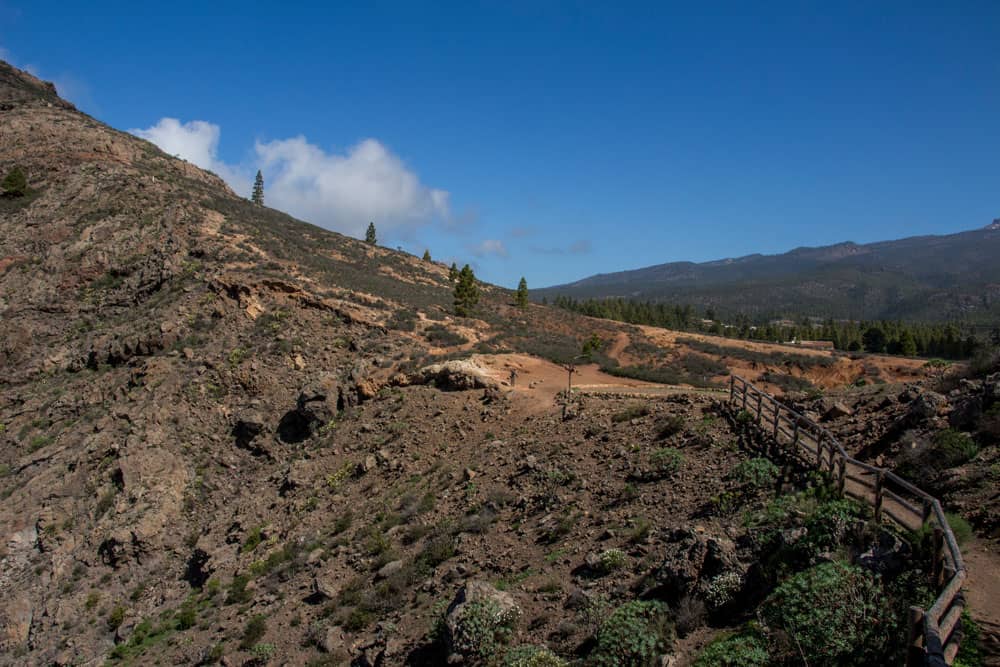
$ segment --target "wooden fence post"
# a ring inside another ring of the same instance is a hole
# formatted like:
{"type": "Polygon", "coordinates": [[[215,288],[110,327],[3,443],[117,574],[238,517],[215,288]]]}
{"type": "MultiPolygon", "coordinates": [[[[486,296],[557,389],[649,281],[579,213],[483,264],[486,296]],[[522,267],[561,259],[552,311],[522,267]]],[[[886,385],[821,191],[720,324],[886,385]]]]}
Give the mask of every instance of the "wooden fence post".
{"type": "Polygon", "coordinates": [[[924,614],[923,610],[916,606],[909,607],[908,620],[907,654],[905,661],[906,667],[922,667],[925,663],[925,652],[922,645],[923,631],[923,620],[924,614]]]}
{"type": "Polygon", "coordinates": [[[758,392],[757,395],[757,403],[756,407],[757,417],[757,423],[758,427],[760,426],[762,413],[761,414],[762,404],[762,393],[758,392]]]}
{"type": "Polygon", "coordinates": [[[880,471],[876,475],[875,495],[874,514],[875,522],[880,523],[882,516],[883,493],[884,477],[884,473],[880,471]]]}
{"type": "Polygon", "coordinates": [[[823,456],[822,457],[823,450],[824,440],[822,431],[816,438],[816,467],[818,472],[822,472],[823,456]]]}
{"type": "Polygon", "coordinates": [[[794,452],[797,449],[799,442],[799,419],[797,416],[794,423],[792,448],[794,452]]]}
{"type": "Polygon", "coordinates": [[[730,374],[730,403],[735,402],[735,376],[730,374]]]}
{"type": "Polygon", "coordinates": [[[845,490],[846,478],[846,459],[842,457],[839,460],[838,489],[840,496],[844,495],[845,490]]]}
{"type": "Polygon", "coordinates": [[[944,539],[942,527],[935,526],[933,533],[933,551],[932,574],[932,581],[934,586],[939,589],[943,585],[944,545],[944,539]]]}
{"type": "Polygon", "coordinates": [[[775,408],[773,423],[773,440],[778,444],[778,435],[780,415],[780,405],[775,400],[774,405],[774,410],[775,408]]]}
{"type": "Polygon", "coordinates": [[[742,412],[746,410],[747,399],[747,395],[748,385],[744,380],[742,390],[742,408],[741,406],[742,412]]]}

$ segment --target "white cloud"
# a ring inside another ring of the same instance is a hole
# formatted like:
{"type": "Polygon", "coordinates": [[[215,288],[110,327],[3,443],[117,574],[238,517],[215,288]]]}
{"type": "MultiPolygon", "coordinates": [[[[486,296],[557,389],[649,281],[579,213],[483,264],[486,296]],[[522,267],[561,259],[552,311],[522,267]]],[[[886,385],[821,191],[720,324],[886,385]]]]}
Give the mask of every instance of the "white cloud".
{"type": "Polygon", "coordinates": [[[265,204],[321,226],[355,236],[361,236],[369,221],[375,221],[380,233],[406,234],[409,229],[436,219],[449,220],[449,192],[426,187],[401,159],[375,139],[365,139],[342,154],[327,152],[302,137],[256,143],[254,165],[229,165],[218,158],[219,126],[203,121],[182,122],[171,118],[164,118],[150,128],[131,132],[154,143],[167,153],[178,156],[220,175],[237,193],[247,195],[256,169],[260,167],[265,177],[265,204]]]}
{"type": "Polygon", "coordinates": [[[486,239],[479,243],[469,247],[470,252],[475,256],[479,258],[490,256],[508,257],[508,252],[506,247],[502,241],[494,239],[486,239]]]}
{"type": "Polygon", "coordinates": [[[155,144],[166,153],[185,159],[204,169],[214,169],[217,161],[217,150],[220,133],[219,126],[203,121],[193,121],[183,124],[176,118],[162,118],[157,124],[147,129],[132,129],[130,132],[155,144]]]}
{"type": "Polygon", "coordinates": [[[367,139],[350,148],[344,154],[328,153],[300,137],[256,144],[256,152],[265,176],[265,196],[268,204],[318,224],[354,235],[360,235],[370,220],[374,220],[381,231],[392,231],[424,223],[436,217],[447,218],[449,214],[449,192],[425,187],[414,172],[377,140],[367,139]]]}

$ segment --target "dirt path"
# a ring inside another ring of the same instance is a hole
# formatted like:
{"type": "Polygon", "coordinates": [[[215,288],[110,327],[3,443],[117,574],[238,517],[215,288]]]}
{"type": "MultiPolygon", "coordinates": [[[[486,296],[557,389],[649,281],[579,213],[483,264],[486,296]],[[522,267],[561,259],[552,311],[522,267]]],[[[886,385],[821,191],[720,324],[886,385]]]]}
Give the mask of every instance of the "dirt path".
{"type": "Polygon", "coordinates": [[[969,572],[964,591],[970,615],[982,628],[982,646],[984,650],[984,665],[996,667],[1000,666],[1000,546],[994,541],[989,541],[976,538],[971,540],[962,546],[962,554],[969,572]]]}
{"type": "MultiPolygon", "coordinates": [[[[506,388],[510,388],[510,371],[516,371],[517,377],[512,388],[516,395],[531,400],[538,410],[547,410],[555,407],[557,394],[568,387],[568,371],[562,366],[539,358],[521,354],[503,354],[499,355],[476,355],[472,358],[476,364],[484,368],[488,374],[506,388]]],[[[600,370],[597,364],[577,365],[572,378],[573,390],[602,390],[625,393],[630,392],[655,393],[669,388],[663,385],[613,376],[600,370]]]]}

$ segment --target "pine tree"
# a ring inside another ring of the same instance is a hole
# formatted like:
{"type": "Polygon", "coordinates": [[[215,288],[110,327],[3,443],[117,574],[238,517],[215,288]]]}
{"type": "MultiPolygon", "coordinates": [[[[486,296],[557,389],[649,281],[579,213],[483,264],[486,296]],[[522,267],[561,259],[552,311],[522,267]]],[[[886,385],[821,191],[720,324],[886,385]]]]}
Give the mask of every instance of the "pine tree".
{"type": "Polygon", "coordinates": [[[899,340],[899,353],[905,356],[916,356],[917,352],[917,347],[915,339],[911,332],[906,328],[902,333],[899,340]]]}
{"type": "Polygon", "coordinates": [[[264,206],[264,184],[262,174],[260,170],[258,170],[256,175],[251,197],[251,201],[258,206],[264,206]]]}
{"type": "Polygon", "coordinates": [[[20,167],[14,166],[8,173],[0,185],[3,189],[5,196],[14,197],[18,197],[26,195],[28,191],[26,175],[20,167]]]}
{"type": "Polygon", "coordinates": [[[457,284],[454,291],[454,301],[455,313],[460,316],[469,316],[479,300],[479,292],[473,271],[467,263],[459,273],[457,284]]]}
{"type": "Polygon", "coordinates": [[[528,304],[528,289],[526,279],[522,276],[518,285],[515,297],[516,305],[520,308],[526,308],[528,304]]]}
{"type": "Polygon", "coordinates": [[[425,251],[422,258],[424,261],[431,262],[432,260],[431,256],[428,249],[425,249],[425,251]]]}
{"type": "Polygon", "coordinates": [[[458,279],[459,275],[459,271],[457,267],[456,263],[453,262],[449,269],[449,281],[454,282],[458,279]]]}
{"type": "Polygon", "coordinates": [[[376,230],[373,222],[370,222],[366,232],[365,242],[373,246],[377,244],[376,230]]]}

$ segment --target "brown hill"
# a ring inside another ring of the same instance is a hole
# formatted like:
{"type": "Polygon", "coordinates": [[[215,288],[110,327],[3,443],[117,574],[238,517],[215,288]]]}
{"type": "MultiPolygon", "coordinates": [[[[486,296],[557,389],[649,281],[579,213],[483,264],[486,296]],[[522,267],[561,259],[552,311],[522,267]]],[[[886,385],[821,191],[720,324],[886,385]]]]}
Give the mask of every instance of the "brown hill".
{"type": "MultiPolygon", "coordinates": [[[[444,645],[434,637],[442,609],[461,591],[487,590],[496,605],[514,604],[521,611],[510,632],[477,637],[498,659],[501,643],[546,645],[570,658],[595,650],[593,633],[613,608],[646,594],[688,610],[671,620],[685,636],[674,652],[683,659],[716,631],[702,628],[708,586],[719,577],[739,582],[758,556],[739,515],[719,512],[742,452],[715,396],[646,386],[647,379],[720,386],[730,368],[756,370],[764,380],[797,377],[824,388],[866,378],[913,379],[925,372],[916,364],[791,351],[782,346],[716,346],[703,338],[597,321],[538,306],[517,310],[506,291],[486,284],[475,319],[451,316],[451,287],[445,267],[314,227],[236,196],[219,178],[80,113],[57,97],[51,86],[0,62],[0,174],[19,166],[28,174],[29,194],[0,201],[0,664],[211,664],[266,664],[272,657],[288,664],[439,664],[444,645]],[[573,381],[605,394],[575,396],[562,419],[564,370],[552,361],[572,361],[593,336],[602,341],[591,363],[573,381]],[[510,368],[521,371],[514,388],[505,384],[510,368]],[[638,390],[643,400],[617,397],[638,390]]],[[[445,629],[454,651],[463,634],[445,629]]],[[[740,500],[750,506],[768,501],[760,494],[740,500]]]]}

